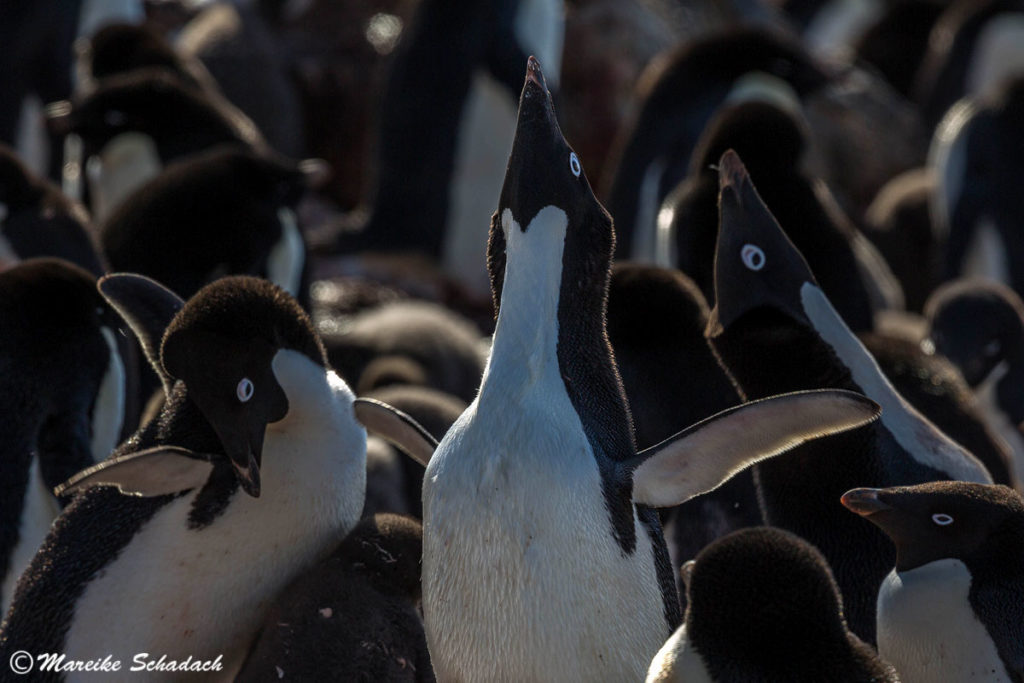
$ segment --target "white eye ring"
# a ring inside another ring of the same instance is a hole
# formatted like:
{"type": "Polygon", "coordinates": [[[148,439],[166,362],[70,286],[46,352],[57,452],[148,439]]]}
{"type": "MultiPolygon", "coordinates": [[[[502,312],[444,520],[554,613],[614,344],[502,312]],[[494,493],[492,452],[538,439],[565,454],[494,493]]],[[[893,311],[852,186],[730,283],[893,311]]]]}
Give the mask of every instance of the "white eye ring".
{"type": "Polygon", "coordinates": [[[578,158],[575,152],[571,152],[569,158],[570,168],[575,177],[579,177],[581,173],[581,166],[578,158]]]}
{"type": "Polygon", "coordinates": [[[236,388],[236,394],[239,401],[243,403],[248,402],[252,397],[254,393],[254,384],[249,378],[243,378],[238,384],[236,388]]]}
{"type": "Polygon", "coordinates": [[[749,269],[754,271],[758,271],[762,269],[767,261],[764,253],[758,246],[751,244],[745,244],[741,250],[741,258],[745,266],[749,269]]]}
{"type": "Polygon", "coordinates": [[[934,523],[941,526],[946,526],[952,524],[954,520],[952,516],[942,513],[932,514],[931,518],[934,523]]]}

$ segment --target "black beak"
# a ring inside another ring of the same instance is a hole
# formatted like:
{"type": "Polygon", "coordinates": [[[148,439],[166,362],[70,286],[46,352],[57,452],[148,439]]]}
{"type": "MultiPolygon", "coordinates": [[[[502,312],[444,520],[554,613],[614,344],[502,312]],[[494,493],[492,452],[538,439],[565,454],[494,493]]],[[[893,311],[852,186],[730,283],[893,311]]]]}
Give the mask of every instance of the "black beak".
{"type": "Polygon", "coordinates": [[[881,490],[872,488],[857,488],[846,492],[840,499],[842,504],[851,511],[863,517],[868,517],[878,512],[892,509],[892,507],[886,503],[880,498],[881,490]]]}
{"type": "Polygon", "coordinates": [[[235,471],[241,486],[246,493],[255,498],[259,498],[261,487],[260,471],[261,455],[265,428],[264,424],[256,424],[252,429],[235,429],[215,426],[215,430],[235,471]]]}

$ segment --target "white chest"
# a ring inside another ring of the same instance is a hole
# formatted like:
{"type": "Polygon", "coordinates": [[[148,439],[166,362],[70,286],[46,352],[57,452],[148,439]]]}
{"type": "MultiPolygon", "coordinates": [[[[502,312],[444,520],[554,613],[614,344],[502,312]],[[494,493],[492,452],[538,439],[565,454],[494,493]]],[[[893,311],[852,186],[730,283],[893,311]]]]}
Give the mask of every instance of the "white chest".
{"type": "Polygon", "coordinates": [[[957,560],[945,559],[902,573],[891,572],[882,583],[878,599],[878,647],[880,656],[892,664],[907,683],[947,683],[951,681],[983,681],[991,683],[1010,683],[994,644],[984,626],[975,615],[968,600],[971,578],[965,565],[957,560]]]}
{"type": "Polygon", "coordinates": [[[689,641],[684,624],[668,640],[654,658],[648,671],[646,679],[647,683],[712,683],[713,681],[700,656],[689,641]]]}
{"type": "Polygon", "coordinates": [[[202,530],[188,530],[187,519],[196,492],[176,500],[164,507],[140,529],[126,548],[88,585],[77,604],[64,649],[70,659],[89,659],[110,654],[128,664],[136,653],[149,652],[153,660],[165,653],[169,659],[214,659],[221,654],[226,668],[216,678],[234,675],[269,603],[296,573],[332,547],[355,524],[362,509],[365,486],[365,434],[350,416],[313,429],[268,427],[263,448],[262,493],[256,500],[238,491],[223,514],[202,530]]]}
{"type": "Polygon", "coordinates": [[[639,680],[667,634],[662,598],[654,568],[651,541],[643,527],[638,528],[636,551],[626,556],[613,537],[595,458],[565,392],[554,390],[543,404],[510,399],[499,414],[486,404],[474,403],[445,438],[429,465],[424,483],[424,538],[423,587],[425,622],[435,670],[441,680],[639,680]]]}

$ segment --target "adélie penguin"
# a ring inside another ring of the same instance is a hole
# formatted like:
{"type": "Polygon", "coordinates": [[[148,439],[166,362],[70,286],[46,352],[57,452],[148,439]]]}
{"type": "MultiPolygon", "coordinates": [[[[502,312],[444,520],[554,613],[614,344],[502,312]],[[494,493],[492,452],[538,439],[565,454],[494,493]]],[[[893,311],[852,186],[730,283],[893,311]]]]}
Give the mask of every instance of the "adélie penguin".
{"type": "Polygon", "coordinates": [[[210,284],[186,302],[153,281],[135,275],[113,275],[100,280],[101,292],[133,328],[168,395],[159,415],[128,440],[109,459],[74,476],[57,490],[77,496],[55,523],[45,543],[21,579],[0,636],[4,662],[13,651],[59,652],[74,660],[92,660],[101,652],[128,663],[140,652],[167,654],[168,660],[222,660],[224,676],[235,673],[270,601],[297,573],[328,551],[355,525],[364,504],[366,433],[354,416],[352,391],[326,366],[325,353],[309,319],[295,300],[265,279],[229,276],[210,284]]]}
{"type": "Polygon", "coordinates": [[[829,561],[842,592],[850,629],[869,643],[874,643],[875,601],[878,586],[891,565],[891,549],[885,537],[864,521],[847,516],[836,502],[843,492],[858,485],[887,486],[954,478],[991,484],[990,474],[975,457],[946,436],[905,401],[885,378],[875,361],[827,300],[799,252],[790,242],[757,193],[739,157],[730,150],[720,160],[720,226],[715,263],[716,304],[710,316],[707,334],[714,350],[747,400],[782,392],[830,387],[862,392],[883,406],[882,419],[864,428],[800,447],[788,455],[756,466],[755,477],[767,523],[792,531],[816,545],[829,561]]]}
{"type": "Polygon", "coordinates": [[[61,259],[30,259],[0,274],[0,392],[0,514],[0,606],[5,612],[12,599],[15,583],[39,548],[61,508],[51,489],[78,471],[108,456],[119,440],[125,405],[125,370],[116,340],[119,320],[97,292],[93,275],[61,259]]]}
{"type": "Polygon", "coordinates": [[[736,531],[713,542],[684,568],[689,605],[684,623],[659,651],[648,672],[647,683],[734,683],[814,683],[825,680],[835,683],[896,683],[900,680],[892,666],[880,660],[872,648],[848,630],[843,614],[841,596],[826,560],[818,550],[795,534],[770,527],[756,527],[736,531]]]}
{"type": "Polygon", "coordinates": [[[935,482],[924,485],[878,489],[858,488],[843,494],[842,504],[882,529],[896,546],[896,567],[886,578],[878,594],[878,644],[880,654],[895,665],[907,682],[918,683],[977,680],[1012,683],[1024,680],[1024,499],[1010,488],[958,482],[935,482]]]}
{"type": "Polygon", "coordinates": [[[577,157],[561,135],[538,62],[530,58],[520,102],[515,140],[498,208],[492,220],[487,263],[498,315],[492,350],[478,396],[447,433],[429,461],[424,480],[423,608],[428,643],[436,675],[443,680],[635,680],[642,678],[652,657],[680,620],[678,599],[657,514],[649,507],[673,505],[713,488],[747,465],[814,437],[864,424],[877,416],[875,403],[848,393],[801,393],[725,411],[639,454],[635,451],[628,409],[605,331],[605,302],[614,243],[611,219],[595,199],[577,157]]]}

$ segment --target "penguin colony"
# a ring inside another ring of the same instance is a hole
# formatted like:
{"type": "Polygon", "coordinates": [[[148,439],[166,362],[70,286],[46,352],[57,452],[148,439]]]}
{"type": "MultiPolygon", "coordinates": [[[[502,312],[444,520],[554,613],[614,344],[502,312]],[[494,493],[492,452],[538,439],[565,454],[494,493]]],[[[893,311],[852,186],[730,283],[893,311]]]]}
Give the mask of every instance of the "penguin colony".
{"type": "Polygon", "coordinates": [[[681,683],[1024,683],[1024,212],[1018,187],[1024,163],[1024,5],[1006,0],[911,0],[896,3],[529,0],[102,2],[80,0],[48,13],[30,2],[0,5],[0,643],[0,681],[673,681],[681,683]],[[370,189],[355,205],[344,177],[370,189]]]}

